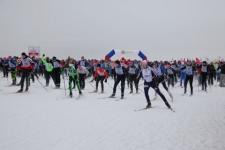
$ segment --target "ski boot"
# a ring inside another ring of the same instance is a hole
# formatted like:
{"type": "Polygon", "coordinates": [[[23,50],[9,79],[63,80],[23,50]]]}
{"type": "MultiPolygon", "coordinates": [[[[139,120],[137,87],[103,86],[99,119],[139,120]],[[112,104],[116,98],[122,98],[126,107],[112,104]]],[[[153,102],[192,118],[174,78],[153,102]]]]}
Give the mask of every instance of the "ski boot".
{"type": "Polygon", "coordinates": [[[152,108],[151,107],[151,103],[148,103],[146,107],[146,109],[152,108]]]}
{"type": "Polygon", "coordinates": [[[109,98],[114,98],[115,96],[114,92],[109,98]]]}
{"type": "Polygon", "coordinates": [[[69,95],[71,98],[73,97],[72,92],[70,92],[69,95]]]}
{"type": "Polygon", "coordinates": [[[79,95],[82,95],[82,93],[83,92],[79,91],[79,95]]]}
{"type": "Polygon", "coordinates": [[[18,93],[22,93],[23,91],[23,89],[21,89],[16,92],[18,93]]]}

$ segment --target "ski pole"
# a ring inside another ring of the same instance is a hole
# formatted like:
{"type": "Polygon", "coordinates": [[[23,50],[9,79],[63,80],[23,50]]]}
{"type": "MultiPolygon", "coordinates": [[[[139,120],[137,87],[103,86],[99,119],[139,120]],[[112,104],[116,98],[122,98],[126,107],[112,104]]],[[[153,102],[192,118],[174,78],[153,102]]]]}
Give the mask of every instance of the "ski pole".
{"type": "Polygon", "coordinates": [[[63,78],[64,85],[65,97],[66,95],[66,89],[65,80],[64,73],[62,74],[63,78]]]}
{"type": "Polygon", "coordinates": [[[38,82],[45,91],[48,92],[47,88],[44,86],[37,76],[36,77],[38,82]]]}
{"type": "Polygon", "coordinates": [[[95,89],[95,88],[89,81],[88,83],[95,89]]]}
{"type": "Polygon", "coordinates": [[[138,90],[142,93],[144,93],[144,91],[143,90],[139,88],[138,90]]]}
{"type": "Polygon", "coordinates": [[[106,84],[112,89],[114,88],[107,82],[106,84]]]}

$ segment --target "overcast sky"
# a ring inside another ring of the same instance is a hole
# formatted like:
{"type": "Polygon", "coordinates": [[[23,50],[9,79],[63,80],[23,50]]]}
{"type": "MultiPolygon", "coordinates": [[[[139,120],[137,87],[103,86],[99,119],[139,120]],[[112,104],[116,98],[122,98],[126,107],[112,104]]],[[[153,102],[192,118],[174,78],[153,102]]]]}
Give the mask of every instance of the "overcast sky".
{"type": "Polygon", "coordinates": [[[221,56],[225,58],[225,0],[109,0],[14,0],[0,0],[0,55],[18,55],[23,51],[27,51],[28,46],[41,46],[41,51],[51,56],[54,55],[64,57],[69,55],[77,58],[83,55],[87,57],[103,58],[106,53],[112,48],[130,50],[142,50],[147,54],[149,59],[157,59],[186,57],[216,57],[221,56]]]}

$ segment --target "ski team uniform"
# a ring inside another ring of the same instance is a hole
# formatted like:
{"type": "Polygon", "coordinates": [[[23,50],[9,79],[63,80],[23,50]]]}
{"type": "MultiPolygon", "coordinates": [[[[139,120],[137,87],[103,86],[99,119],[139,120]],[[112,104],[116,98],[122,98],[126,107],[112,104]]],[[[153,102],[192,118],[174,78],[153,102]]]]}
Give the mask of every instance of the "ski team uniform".
{"type": "Polygon", "coordinates": [[[186,94],[187,90],[187,85],[189,81],[190,87],[190,91],[191,89],[190,94],[193,95],[193,82],[194,70],[192,65],[190,64],[188,65],[187,65],[182,69],[185,69],[186,76],[184,84],[184,94],[186,94]]]}
{"type": "Polygon", "coordinates": [[[85,80],[89,73],[90,72],[86,69],[87,68],[81,65],[78,65],[78,67],[77,71],[79,75],[79,82],[81,89],[84,89],[85,87],[85,80]]]}
{"type": "Polygon", "coordinates": [[[180,86],[183,87],[183,81],[185,81],[186,75],[185,69],[184,68],[185,66],[184,65],[180,65],[179,67],[180,79],[180,86]]]}
{"type": "Polygon", "coordinates": [[[166,70],[163,65],[162,66],[161,64],[153,68],[153,70],[157,77],[157,83],[160,84],[161,83],[166,91],[168,91],[168,88],[165,81],[165,77],[164,77],[166,74],[166,70]]]}
{"type": "Polygon", "coordinates": [[[222,65],[221,63],[221,65],[218,69],[218,71],[220,72],[219,75],[220,73],[219,77],[220,76],[219,80],[220,84],[219,83],[220,87],[225,87],[225,65],[224,61],[222,65]]]}
{"type": "Polygon", "coordinates": [[[9,69],[11,73],[12,83],[12,85],[16,85],[16,69],[17,63],[15,58],[11,58],[8,63],[9,63],[9,69]]]}
{"type": "Polygon", "coordinates": [[[171,109],[171,106],[170,105],[163,94],[162,94],[157,85],[154,79],[153,79],[156,75],[154,73],[152,68],[148,66],[147,68],[143,68],[142,70],[142,74],[144,81],[144,91],[148,106],[147,104],[147,107],[151,107],[151,103],[148,92],[150,88],[150,87],[154,89],[156,93],[160,96],[168,108],[171,109]]]}
{"type": "Polygon", "coordinates": [[[21,70],[22,74],[20,83],[21,87],[21,89],[17,92],[23,92],[24,86],[24,81],[26,81],[26,87],[25,91],[28,91],[29,85],[29,80],[30,74],[33,68],[33,63],[31,59],[26,55],[23,59],[22,57],[22,59],[19,65],[18,64],[18,69],[21,70]]]}
{"type": "Polygon", "coordinates": [[[72,98],[72,83],[76,82],[75,83],[76,87],[77,86],[79,93],[80,94],[82,94],[79,81],[79,75],[76,69],[74,64],[69,64],[68,72],[69,78],[69,89],[70,93],[69,93],[72,98]]]}
{"type": "Polygon", "coordinates": [[[47,58],[43,58],[41,59],[44,66],[44,75],[46,82],[46,86],[49,86],[50,77],[54,78],[53,77],[52,74],[53,70],[53,66],[51,62],[50,63],[49,58],[45,59],[47,58]]]}
{"type": "Polygon", "coordinates": [[[54,83],[55,83],[56,88],[60,88],[61,77],[59,76],[61,76],[61,72],[60,61],[54,57],[53,57],[52,61],[53,69],[52,75],[54,83]]]}
{"type": "Polygon", "coordinates": [[[201,67],[201,80],[202,90],[207,91],[207,80],[208,72],[208,68],[207,64],[205,64],[203,63],[201,67]]]}
{"type": "Polygon", "coordinates": [[[115,68],[115,80],[113,88],[113,95],[112,93],[111,97],[115,97],[117,87],[120,82],[121,82],[121,99],[125,98],[124,97],[125,84],[126,74],[126,69],[120,64],[118,64],[115,68]]]}
{"type": "Polygon", "coordinates": [[[134,84],[136,91],[137,94],[138,92],[138,81],[139,81],[137,77],[138,77],[138,69],[134,64],[128,67],[128,77],[130,89],[130,93],[133,93],[133,84],[134,84]]]}
{"type": "Polygon", "coordinates": [[[175,73],[174,75],[174,71],[172,67],[170,66],[169,65],[167,69],[168,81],[168,86],[169,88],[171,84],[173,88],[174,86],[174,81],[175,83],[174,77],[175,73]]]}

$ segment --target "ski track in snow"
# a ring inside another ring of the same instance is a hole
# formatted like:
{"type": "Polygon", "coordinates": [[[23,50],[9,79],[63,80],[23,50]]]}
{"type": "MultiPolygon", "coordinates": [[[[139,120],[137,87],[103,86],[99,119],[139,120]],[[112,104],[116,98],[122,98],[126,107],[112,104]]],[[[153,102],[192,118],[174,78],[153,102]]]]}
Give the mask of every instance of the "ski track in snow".
{"type": "MultiPolygon", "coordinates": [[[[116,99],[107,98],[103,98],[111,95],[112,90],[110,86],[105,83],[105,93],[101,94],[97,93],[88,93],[95,89],[86,81],[86,88],[83,92],[83,96],[76,100],[78,94],[78,90],[73,90],[73,98],[68,97],[68,88],[66,97],[63,85],[62,83],[61,89],[53,89],[53,83],[48,87],[46,92],[38,82],[32,83],[28,93],[15,93],[20,87],[8,86],[11,82],[1,77],[0,82],[0,150],[72,150],[147,150],[151,149],[156,150],[225,150],[225,99],[223,96],[224,88],[217,87],[213,87],[206,93],[198,90],[196,84],[194,87],[194,94],[191,98],[189,95],[182,96],[183,88],[177,87],[171,88],[174,98],[173,104],[168,95],[161,86],[160,88],[170,103],[175,109],[175,113],[167,109],[159,95],[156,100],[152,101],[153,108],[148,110],[138,111],[133,111],[145,107],[146,101],[142,92],[138,94],[129,94],[129,88],[125,89],[125,100],[114,101],[120,97],[120,86],[118,86],[116,99]]],[[[150,93],[151,100],[154,98],[154,92],[151,88],[150,93]]],[[[109,84],[113,85],[113,80],[108,80],[109,84]]],[[[43,78],[40,82],[44,83],[43,78]]]]}

